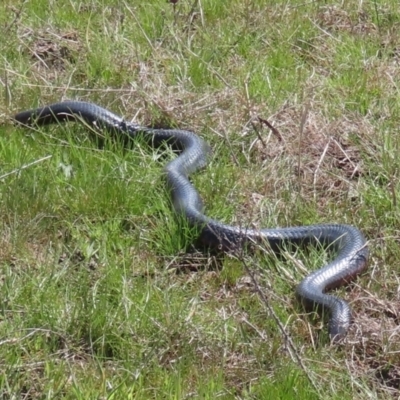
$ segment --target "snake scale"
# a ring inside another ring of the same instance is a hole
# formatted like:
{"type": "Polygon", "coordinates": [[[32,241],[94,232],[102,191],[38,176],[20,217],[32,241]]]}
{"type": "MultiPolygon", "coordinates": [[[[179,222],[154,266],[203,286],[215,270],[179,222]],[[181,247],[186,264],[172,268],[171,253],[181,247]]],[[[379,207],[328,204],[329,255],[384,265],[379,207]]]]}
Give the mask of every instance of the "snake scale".
{"type": "Polygon", "coordinates": [[[18,123],[28,126],[43,125],[70,120],[78,120],[94,128],[109,131],[114,134],[133,137],[140,135],[149,141],[154,148],[165,142],[175,150],[179,151],[179,155],[165,166],[165,179],[171,195],[173,206],[176,212],[184,216],[190,225],[198,228],[200,238],[203,244],[227,251],[238,248],[248,243],[266,243],[276,252],[285,245],[303,246],[310,244],[320,244],[333,250],[336,256],[331,262],[307,276],[297,287],[296,292],[298,296],[307,307],[317,306],[330,312],[329,333],[332,340],[340,340],[346,335],[351,321],[351,311],[348,303],[341,299],[324,293],[328,290],[346,283],[353,279],[367,267],[368,249],[364,235],[354,226],[338,224],[328,224],[257,230],[227,225],[206,216],[203,212],[203,203],[199,194],[188,178],[191,174],[206,166],[210,153],[210,146],[193,132],[179,129],[159,129],[141,126],[127,121],[111,112],[95,104],[76,101],[66,101],[39,108],[18,113],[14,118],[18,123]]]}

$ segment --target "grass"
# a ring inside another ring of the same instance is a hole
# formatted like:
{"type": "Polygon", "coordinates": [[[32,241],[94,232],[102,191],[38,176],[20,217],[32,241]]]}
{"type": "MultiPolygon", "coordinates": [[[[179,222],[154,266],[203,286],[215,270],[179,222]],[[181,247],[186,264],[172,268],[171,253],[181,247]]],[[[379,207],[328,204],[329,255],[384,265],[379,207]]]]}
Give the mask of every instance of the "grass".
{"type": "Polygon", "coordinates": [[[4,39],[0,41],[0,180],[1,245],[0,270],[2,297],[0,303],[0,394],[4,399],[147,399],[230,398],[245,399],[390,399],[399,396],[400,381],[398,319],[399,199],[399,99],[398,4],[394,0],[365,2],[243,1],[182,0],[176,3],[100,0],[60,3],[35,0],[17,3],[5,0],[0,5],[0,22],[4,39]],[[167,149],[155,153],[139,140],[131,150],[107,140],[101,151],[83,126],[73,124],[30,130],[14,126],[9,120],[16,112],[68,98],[92,101],[142,124],[195,130],[212,145],[214,155],[207,169],[192,177],[204,200],[207,214],[222,221],[243,226],[289,226],[329,222],[356,224],[369,239],[371,254],[368,272],[349,287],[336,292],[351,303],[355,319],[344,345],[329,346],[325,318],[304,311],[294,296],[294,288],[305,275],[327,261],[323,249],[300,250],[279,259],[264,248],[241,258],[211,254],[194,246],[195,234],[172,212],[161,169],[172,155],[167,149]]]}

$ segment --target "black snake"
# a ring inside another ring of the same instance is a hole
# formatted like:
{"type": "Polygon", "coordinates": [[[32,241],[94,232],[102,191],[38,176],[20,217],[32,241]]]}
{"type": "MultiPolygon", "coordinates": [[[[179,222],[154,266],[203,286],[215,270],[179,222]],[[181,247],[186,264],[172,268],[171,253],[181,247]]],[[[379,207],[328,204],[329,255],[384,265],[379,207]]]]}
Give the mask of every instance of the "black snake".
{"type": "Polygon", "coordinates": [[[180,150],[180,155],[165,166],[165,178],[171,194],[174,209],[185,217],[191,226],[198,228],[201,241],[206,245],[226,250],[236,249],[246,243],[267,243],[274,251],[278,251],[284,244],[293,244],[301,246],[309,244],[321,244],[335,251],[337,256],[333,261],[307,276],[298,286],[296,290],[297,294],[307,306],[317,306],[330,311],[329,332],[331,338],[336,340],[344,337],[351,322],[351,310],[346,302],[336,297],[325,294],[325,291],[348,282],[365,269],[368,257],[368,250],[364,236],[357,228],[348,225],[330,224],[256,230],[227,225],[212,219],[203,214],[203,204],[199,194],[189,180],[189,175],[206,165],[210,152],[210,146],[193,132],[176,129],[158,129],[140,126],[129,122],[105,109],[91,103],[72,101],[67,101],[40,108],[19,113],[13,118],[19,123],[25,125],[43,125],[68,120],[79,120],[97,129],[102,129],[133,138],[140,134],[154,146],[158,146],[166,142],[176,150],[180,150]]]}

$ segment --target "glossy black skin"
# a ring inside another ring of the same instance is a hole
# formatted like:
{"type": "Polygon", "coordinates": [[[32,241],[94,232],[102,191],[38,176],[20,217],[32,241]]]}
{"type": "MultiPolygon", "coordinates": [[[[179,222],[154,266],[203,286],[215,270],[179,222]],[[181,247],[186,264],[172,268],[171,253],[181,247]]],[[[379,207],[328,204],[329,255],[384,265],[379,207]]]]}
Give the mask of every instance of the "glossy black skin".
{"type": "Polygon", "coordinates": [[[180,152],[179,156],[165,166],[165,178],[171,193],[174,209],[185,217],[191,225],[198,228],[201,241],[206,245],[226,251],[234,250],[248,243],[266,244],[277,253],[283,245],[295,244],[301,246],[311,244],[321,244],[335,251],[336,257],[333,261],[307,276],[298,286],[296,290],[297,295],[309,309],[317,306],[330,311],[329,332],[331,339],[337,341],[345,336],[351,322],[351,310],[346,302],[336,297],[324,293],[328,290],[344,284],[353,279],[366,268],[369,253],[365,238],[357,228],[349,225],[329,224],[257,230],[226,225],[210,218],[203,214],[203,203],[197,191],[189,180],[189,175],[206,166],[210,155],[210,147],[198,136],[192,132],[178,129],[156,129],[140,126],[129,122],[105,109],[91,103],[72,101],[67,101],[40,108],[19,113],[14,118],[18,123],[29,126],[56,123],[68,120],[77,120],[97,129],[104,129],[114,134],[134,138],[140,134],[154,147],[166,142],[180,152]]]}

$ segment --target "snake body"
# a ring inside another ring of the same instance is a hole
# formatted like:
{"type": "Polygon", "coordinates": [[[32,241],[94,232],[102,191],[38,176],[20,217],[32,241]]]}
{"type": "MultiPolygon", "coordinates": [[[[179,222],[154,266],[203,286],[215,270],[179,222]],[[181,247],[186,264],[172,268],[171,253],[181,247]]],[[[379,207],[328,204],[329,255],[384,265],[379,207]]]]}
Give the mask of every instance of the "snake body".
{"type": "Polygon", "coordinates": [[[114,134],[132,138],[140,135],[149,141],[152,146],[158,146],[166,142],[174,149],[180,151],[180,155],[165,165],[165,178],[171,194],[173,206],[176,212],[184,216],[191,226],[198,228],[200,239],[206,245],[226,250],[231,250],[242,246],[246,243],[267,243],[274,251],[278,251],[285,245],[294,245],[320,244],[333,249],[336,255],[333,261],[307,276],[298,286],[296,290],[298,296],[307,307],[318,306],[330,312],[329,333],[333,341],[345,337],[351,321],[351,311],[347,302],[336,297],[325,294],[327,290],[345,284],[363,271],[367,267],[368,251],[365,238],[355,226],[336,224],[327,224],[269,229],[248,229],[224,224],[208,217],[203,212],[203,203],[199,194],[188,178],[197,170],[206,166],[210,153],[210,146],[193,132],[176,129],[158,129],[145,127],[129,122],[109,111],[94,104],[75,101],[66,101],[39,108],[18,113],[14,118],[18,123],[29,126],[56,123],[67,120],[78,120],[94,128],[110,131],[114,134]]]}

